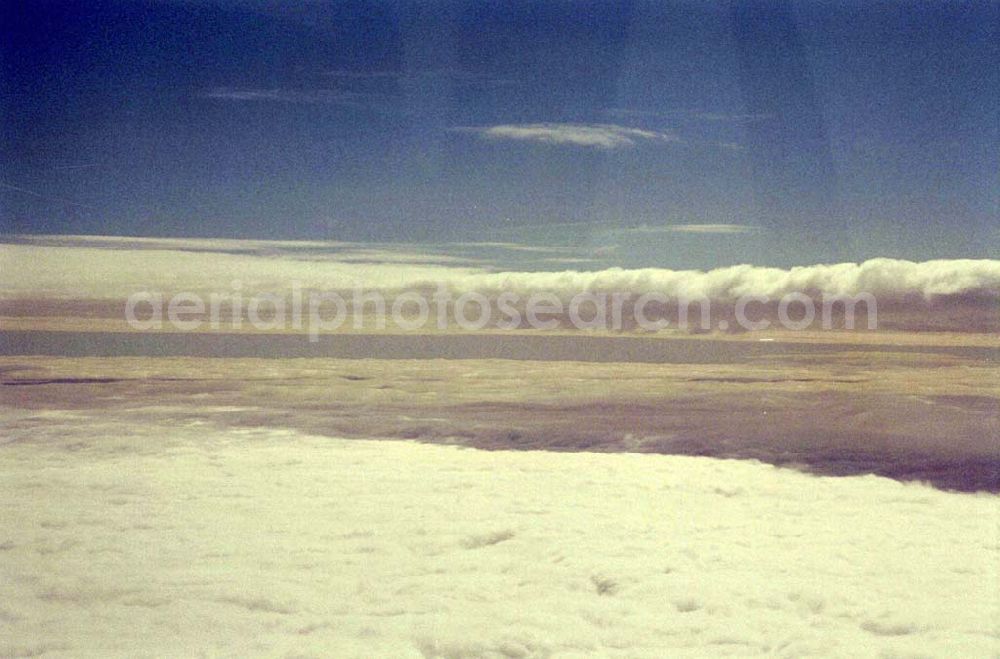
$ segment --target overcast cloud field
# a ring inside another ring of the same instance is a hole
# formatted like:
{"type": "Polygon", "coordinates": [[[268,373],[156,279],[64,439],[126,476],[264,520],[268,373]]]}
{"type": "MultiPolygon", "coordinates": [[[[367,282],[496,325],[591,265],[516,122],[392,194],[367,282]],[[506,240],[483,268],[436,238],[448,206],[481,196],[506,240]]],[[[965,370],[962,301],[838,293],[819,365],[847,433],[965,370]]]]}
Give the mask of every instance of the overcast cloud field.
{"type": "Polygon", "coordinates": [[[143,423],[84,412],[24,412],[4,408],[0,569],[5,593],[0,609],[4,656],[286,656],[409,657],[916,656],[990,657],[1000,651],[996,586],[1000,577],[996,495],[956,493],[877,477],[818,477],[751,461],[655,455],[489,451],[397,441],[342,440],[268,428],[215,429],[198,422],[143,423]]]}

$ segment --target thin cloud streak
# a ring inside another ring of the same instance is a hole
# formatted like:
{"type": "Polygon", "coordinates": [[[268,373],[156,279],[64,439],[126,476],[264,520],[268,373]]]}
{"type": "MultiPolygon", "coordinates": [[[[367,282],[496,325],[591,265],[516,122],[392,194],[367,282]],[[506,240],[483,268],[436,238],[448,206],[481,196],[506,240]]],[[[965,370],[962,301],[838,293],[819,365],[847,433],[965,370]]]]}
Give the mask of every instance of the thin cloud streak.
{"type": "Polygon", "coordinates": [[[57,165],[52,167],[53,170],[71,170],[88,169],[102,166],[102,163],[86,163],[82,164],[57,165]]]}
{"type": "Polygon", "coordinates": [[[464,242],[455,242],[443,243],[439,246],[445,247],[468,248],[484,248],[518,252],[541,253],[557,253],[570,251],[570,248],[562,246],[554,246],[532,245],[511,242],[499,241],[466,241],[464,242]]]}
{"type": "Polygon", "coordinates": [[[353,70],[331,70],[323,73],[323,75],[333,78],[354,79],[385,78],[398,78],[404,76],[403,72],[390,70],[357,71],[353,70]]]}
{"type": "Polygon", "coordinates": [[[418,83],[422,81],[447,80],[454,84],[488,86],[510,86],[520,84],[518,80],[507,78],[501,78],[459,69],[417,69],[404,71],[398,70],[378,70],[368,71],[346,70],[332,70],[322,73],[326,77],[346,83],[373,81],[395,81],[399,80],[418,83]]]}
{"type": "Polygon", "coordinates": [[[672,225],[666,228],[672,232],[688,233],[711,234],[743,234],[753,232],[759,228],[749,225],[729,224],[687,224],[683,225],[672,225]]]}
{"type": "Polygon", "coordinates": [[[635,146],[639,142],[677,142],[680,138],[669,132],[647,130],[611,124],[539,123],[530,124],[506,124],[478,127],[458,127],[453,131],[470,133],[486,140],[505,140],[531,142],[562,146],[577,146],[602,149],[617,149],[635,146]]]}
{"type": "Polygon", "coordinates": [[[621,118],[635,117],[650,118],[681,118],[694,119],[708,122],[727,123],[755,123],[772,119],[776,116],[771,113],[742,113],[701,111],[689,109],[676,109],[663,111],[617,107],[604,110],[608,115],[621,118]]]}
{"type": "Polygon", "coordinates": [[[716,113],[709,112],[705,113],[699,113],[694,116],[705,121],[718,122],[747,123],[753,123],[770,120],[775,117],[773,114],[765,113],[759,113],[755,114],[751,113],[738,114],[730,113],[716,113]]]}
{"type": "Polygon", "coordinates": [[[55,196],[51,196],[40,193],[30,189],[10,184],[0,181],[0,188],[9,190],[47,201],[74,206],[91,210],[97,210],[94,206],[55,196]]]}
{"type": "Polygon", "coordinates": [[[240,102],[273,102],[299,104],[330,104],[360,106],[371,100],[371,95],[339,90],[323,89],[302,90],[245,88],[223,88],[210,89],[200,95],[204,98],[240,102]]]}
{"type": "Polygon", "coordinates": [[[641,225],[633,227],[611,228],[607,232],[618,234],[652,234],[675,233],[704,234],[745,234],[760,230],[760,228],[750,225],[716,223],[714,224],[684,224],[662,225],[641,225]]]}

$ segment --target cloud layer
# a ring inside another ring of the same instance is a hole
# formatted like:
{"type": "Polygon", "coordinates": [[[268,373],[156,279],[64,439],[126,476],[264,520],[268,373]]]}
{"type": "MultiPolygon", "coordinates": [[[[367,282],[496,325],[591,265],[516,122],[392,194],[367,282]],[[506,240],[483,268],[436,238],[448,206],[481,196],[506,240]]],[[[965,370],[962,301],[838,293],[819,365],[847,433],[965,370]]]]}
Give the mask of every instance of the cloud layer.
{"type": "MultiPolygon", "coordinates": [[[[883,258],[857,263],[824,264],[784,268],[739,265],[704,271],[657,268],[546,272],[491,272],[483,268],[422,264],[415,247],[400,253],[402,263],[395,261],[396,252],[356,249],[337,255],[349,243],[323,242],[46,237],[23,237],[24,244],[0,244],[0,260],[5,274],[0,290],[2,296],[44,294],[59,297],[116,297],[152,286],[165,291],[193,290],[202,291],[228,286],[232,279],[241,279],[248,288],[288,289],[294,281],[306,288],[341,289],[359,285],[376,290],[397,290],[441,283],[458,292],[477,291],[491,294],[509,291],[524,294],[546,291],[562,296],[584,291],[657,292],[671,296],[702,297],[724,301],[747,295],[763,295],[775,298],[793,292],[851,295],[866,292],[890,298],[951,296],[969,294],[1000,295],[1000,260],[955,259],[920,262],[883,258]],[[372,262],[359,263],[359,255],[372,262]]],[[[668,228],[672,231],[739,233],[747,229],[739,225],[677,225],[668,228]]]]}
{"type": "Polygon", "coordinates": [[[995,627],[997,565],[995,497],[951,494],[877,478],[817,478],[756,463],[670,456],[494,452],[407,443],[316,438],[274,428],[218,429],[162,419],[132,426],[106,414],[7,411],[0,420],[8,438],[3,493],[7,512],[0,518],[3,655],[137,656],[171,651],[188,656],[213,654],[369,657],[527,657],[557,655],[623,657],[857,654],[987,657],[1000,653],[995,627]]]}
{"type": "MultiPolygon", "coordinates": [[[[774,302],[788,294],[804,294],[811,297],[874,295],[880,312],[894,305],[899,317],[892,326],[916,329],[961,329],[992,332],[997,323],[995,309],[1000,293],[1000,260],[955,259],[920,262],[881,258],[860,262],[781,268],[741,265],[701,271],[656,268],[547,271],[492,271],[472,260],[422,253],[417,249],[344,249],[344,244],[305,243],[256,241],[160,241],[42,238],[24,240],[28,244],[0,244],[0,265],[6,275],[0,285],[0,300],[87,299],[121,300],[142,290],[172,294],[185,291],[203,294],[231,292],[236,281],[244,294],[289,292],[295,285],[302,290],[349,291],[360,288],[392,295],[404,291],[436,289],[439,285],[455,295],[476,291],[492,299],[507,291],[525,299],[534,294],[554,295],[566,304],[579,293],[620,293],[634,298],[651,292],[669,298],[706,299],[727,304],[748,296],[763,296],[774,302]]],[[[744,229],[735,225],[683,225],[670,230],[737,234],[744,229]]]]}
{"type": "Polygon", "coordinates": [[[674,142],[680,140],[670,132],[653,131],[611,124],[539,123],[530,124],[504,124],[491,126],[458,128],[457,131],[473,133],[483,139],[492,140],[507,140],[539,143],[566,146],[578,146],[602,149],[616,149],[634,146],[639,142],[674,142]]]}

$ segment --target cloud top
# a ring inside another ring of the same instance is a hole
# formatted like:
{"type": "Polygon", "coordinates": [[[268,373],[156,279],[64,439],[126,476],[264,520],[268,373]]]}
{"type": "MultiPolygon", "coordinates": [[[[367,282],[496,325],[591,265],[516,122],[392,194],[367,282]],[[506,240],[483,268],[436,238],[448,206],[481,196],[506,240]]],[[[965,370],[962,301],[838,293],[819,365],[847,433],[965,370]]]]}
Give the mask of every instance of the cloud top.
{"type": "Polygon", "coordinates": [[[828,649],[839,654],[996,656],[996,497],[955,494],[878,478],[818,478],[753,462],[695,457],[528,451],[475,451],[448,446],[310,436],[277,426],[218,428],[218,410],[191,407],[144,418],[103,410],[34,412],[0,418],[5,431],[25,438],[5,445],[4,575],[17,575],[3,602],[7,654],[56,647],[67,655],[162,654],[163,647],[182,647],[185,654],[214,654],[220,648],[252,648],[258,654],[325,654],[331,646],[344,656],[691,656],[696,654],[807,655],[828,649]],[[175,624],[192,616],[192,608],[215,625],[175,624]]]}
{"type": "Polygon", "coordinates": [[[898,300],[913,296],[928,298],[976,293],[996,297],[1000,294],[1000,260],[937,260],[917,263],[898,259],[878,258],[859,263],[801,266],[788,269],[747,265],[739,265],[703,271],[686,271],[655,268],[633,269],[612,268],[598,271],[528,272],[486,273],[469,275],[461,281],[462,287],[489,293],[511,290],[521,293],[549,291],[562,296],[570,296],[582,291],[621,291],[637,294],[656,292],[671,296],[727,301],[750,295],[766,296],[774,300],[790,293],[803,292],[808,294],[849,295],[868,293],[887,299],[898,300]]]}

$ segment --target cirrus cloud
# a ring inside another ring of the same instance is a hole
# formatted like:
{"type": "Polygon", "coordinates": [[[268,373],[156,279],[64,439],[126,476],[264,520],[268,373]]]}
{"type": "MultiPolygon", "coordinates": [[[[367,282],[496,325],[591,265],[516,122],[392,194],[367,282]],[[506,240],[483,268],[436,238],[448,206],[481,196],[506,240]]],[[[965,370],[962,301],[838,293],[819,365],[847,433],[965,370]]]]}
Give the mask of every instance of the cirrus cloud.
{"type": "Polygon", "coordinates": [[[725,223],[711,223],[707,224],[682,224],[657,226],[641,225],[620,230],[621,233],[644,234],[669,233],[714,234],[743,234],[755,231],[756,227],[748,225],[725,223]]]}
{"type": "Polygon", "coordinates": [[[355,106],[362,106],[373,100],[375,96],[371,94],[364,94],[334,89],[320,89],[240,88],[218,87],[206,91],[200,94],[201,98],[219,101],[246,102],[265,102],[295,104],[325,104],[355,106]]]}
{"type": "Polygon", "coordinates": [[[507,140],[533,142],[554,145],[577,146],[604,149],[615,149],[635,146],[639,141],[654,142],[677,142],[680,138],[669,132],[648,130],[612,124],[544,123],[531,123],[527,124],[502,124],[490,126],[470,127],[461,127],[452,130],[474,134],[482,139],[493,140],[507,140]]]}

